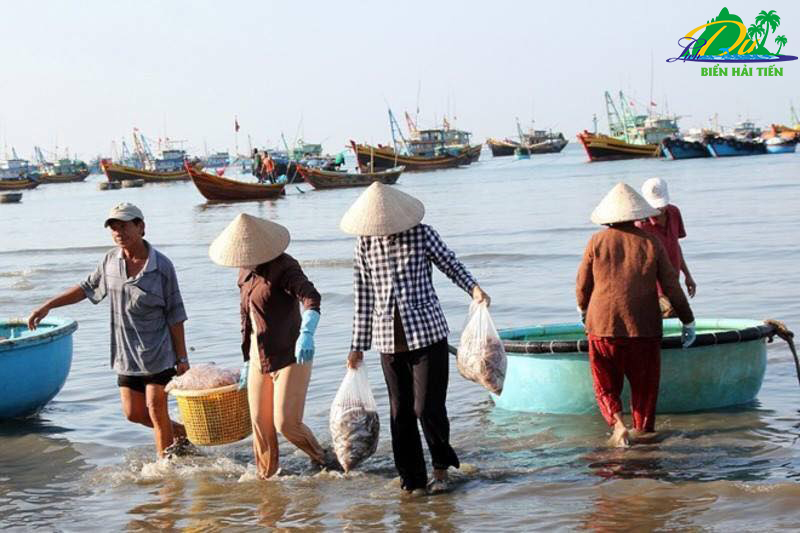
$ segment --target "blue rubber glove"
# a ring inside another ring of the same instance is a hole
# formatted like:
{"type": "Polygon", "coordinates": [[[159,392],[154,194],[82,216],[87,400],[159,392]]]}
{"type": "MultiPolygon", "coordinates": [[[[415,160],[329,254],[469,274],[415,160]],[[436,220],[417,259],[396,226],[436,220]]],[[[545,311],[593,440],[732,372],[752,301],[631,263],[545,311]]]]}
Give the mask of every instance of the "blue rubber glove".
{"type": "Polygon", "coordinates": [[[681,340],[683,348],[687,348],[691,346],[694,342],[696,338],[695,322],[691,322],[682,326],[681,340]]]}
{"type": "Polygon", "coordinates": [[[315,349],[314,346],[314,334],[320,319],[320,313],[315,310],[305,310],[302,315],[302,320],[300,328],[300,334],[296,343],[295,354],[298,364],[310,363],[313,359],[315,349]]]}
{"type": "Polygon", "coordinates": [[[241,369],[240,374],[240,378],[238,384],[238,389],[236,390],[241,390],[247,387],[247,383],[249,366],[249,361],[245,361],[241,369]]]}

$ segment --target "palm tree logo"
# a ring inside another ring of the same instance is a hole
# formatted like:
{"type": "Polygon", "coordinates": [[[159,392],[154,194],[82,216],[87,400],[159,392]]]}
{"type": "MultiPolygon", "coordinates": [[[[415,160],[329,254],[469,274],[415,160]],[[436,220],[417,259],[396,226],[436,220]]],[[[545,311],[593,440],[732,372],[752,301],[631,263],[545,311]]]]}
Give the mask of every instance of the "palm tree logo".
{"type": "Polygon", "coordinates": [[[784,36],[779,36],[775,38],[775,43],[779,44],[779,48],[776,54],[777,55],[779,55],[782,48],[787,42],[787,38],[784,36]]]}
{"type": "Polygon", "coordinates": [[[753,41],[757,41],[760,36],[764,34],[764,28],[755,23],[753,23],[748,27],[747,32],[747,37],[753,41]]]}
{"type": "Polygon", "coordinates": [[[780,24],[780,18],[774,9],[767,12],[763,10],[755,17],[755,24],[760,27],[763,26],[764,32],[764,37],[760,44],[760,48],[764,48],[770,29],[774,32],[780,24]]]}

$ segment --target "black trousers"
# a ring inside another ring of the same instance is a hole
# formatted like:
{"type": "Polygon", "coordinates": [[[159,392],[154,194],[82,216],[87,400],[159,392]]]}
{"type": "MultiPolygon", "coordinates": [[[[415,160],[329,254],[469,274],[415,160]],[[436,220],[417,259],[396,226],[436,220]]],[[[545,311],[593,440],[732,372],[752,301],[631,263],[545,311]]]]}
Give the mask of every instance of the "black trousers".
{"type": "Polygon", "coordinates": [[[457,455],[449,443],[449,422],[445,406],[449,374],[449,357],[446,340],[446,338],[434,344],[417,350],[393,354],[381,354],[382,368],[387,386],[390,403],[390,421],[393,453],[395,464],[405,489],[425,488],[427,482],[427,473],[417,421],[421,423],[434,468],[443,469],[460,466],[457,455]]]}

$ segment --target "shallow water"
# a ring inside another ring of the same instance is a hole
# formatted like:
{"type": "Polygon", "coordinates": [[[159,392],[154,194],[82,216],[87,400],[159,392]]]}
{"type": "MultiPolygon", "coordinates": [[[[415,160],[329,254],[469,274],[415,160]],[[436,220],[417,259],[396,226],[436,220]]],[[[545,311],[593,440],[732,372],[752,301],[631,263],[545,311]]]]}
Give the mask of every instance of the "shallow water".
{"type": "MultiPolygon", "coordinates": [[[[350,476],[314,473],[305,457],[281,440],[282,476],[266,482],[255,479],[249,440],[220,448],[207,448],[205,457],[154,462],[151,432],[123,420],[113,373],[108,369],[108,307],[85,302],[52,314],[78,319],[72,370],[64,389],[37,418],[0,424],[0,525],[3,529],[110,530],[186,529],[199,530],[302,527],[310,530],[383,528],[436,531],[534,529],[726,530],[800,526],[800,471],[798,387],[790,352],[782,341],[769,344],[767,374],[756,404],[707,413],[658,416],[658,441],[623,451],[603,447],[607,432],[600,416],[547,416],[497,410],[483,389],[459,377],[452,364],[448,403],[453,444],[465,465],[454,476],[454,490],[446,495],[411,499],[400,495],[391,458],[387,399],[375,353],[366,357],[384,428],[377,454],[350,476]]],[[[772,155],[716,160],[585,163],[582,151],[571,143],[563,153],[520,161],[483,154],[483,160],[468,168],[402,176],[397,186],[421,199],[427,207],[426,222],[433,224],[493,297],[492,313],[499,328],[574,321],[574,278],[584,245],[595,228],[587,220],[592,208],[618,179],[637,186],[656,174],[668,180],[674,203],[681,207],[689,235],[682,246],[699,288],[692,305],[698,317],[777,318],[800,329],[799,154],[772,155]]],[[[326,442],[328,409],[344,372],[351,317],[351,260],[353,239],[338,230],[338,219],[361,190],[313,191],[307,185],[291,186],[287,197],[272,202],[208,205],[190,183],[98,192],[94,175],[84,184],[45,185],[25,193],[21,204],[0,205],[5,237],[0,242],[0,316],[25,316],[47,297],[82,280],[112,243],[102,223],[110,206],[125,199],[141,206],[147,219],[147,238],[175,262],[189,318],[186,327],[191,360],[239,367],[238,299],[234,272],[211,264],[206,246],[239,211],[266,217],[288,226],[293,237],[290,249],[323,294],[323,312],[305,421],[326,442]]],[[[434,279],[455,339],[467,314],[468,297],[437,272],[434,279]]]]}

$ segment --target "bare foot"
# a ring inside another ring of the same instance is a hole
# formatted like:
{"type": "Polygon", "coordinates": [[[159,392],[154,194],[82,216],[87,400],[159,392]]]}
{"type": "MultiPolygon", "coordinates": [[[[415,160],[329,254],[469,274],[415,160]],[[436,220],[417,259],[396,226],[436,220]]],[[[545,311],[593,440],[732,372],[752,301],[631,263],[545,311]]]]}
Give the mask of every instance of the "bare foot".
{"type": "Polygon", "coordinates": [[[623,426],[617,426],[614,430],[611,437],[608,442],[609,446],[615,447],[626,448],[630,446],[630,440],[629,433],[628,429],[623,426]]]}
{"type": "Polygon", "coordinates": [[[630,433],[631,438],[638,442],[647,443],[655,441],[659,438],[659,434],[657,432],[653,431],[638,430],[634,429],[630,433]]]}

